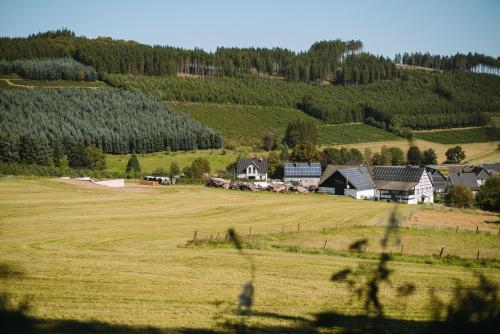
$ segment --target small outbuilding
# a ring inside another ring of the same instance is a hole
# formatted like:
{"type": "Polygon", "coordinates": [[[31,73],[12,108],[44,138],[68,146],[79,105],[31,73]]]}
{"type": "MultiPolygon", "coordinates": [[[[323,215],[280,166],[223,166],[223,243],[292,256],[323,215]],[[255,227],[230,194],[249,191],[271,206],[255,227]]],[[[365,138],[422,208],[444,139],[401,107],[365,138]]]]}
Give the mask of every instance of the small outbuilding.
{"type": "Polygon", "coordinates": [[[284,164],[284,182],[295,185],[308,186],[317,186],[320,180],[321,174],[321,164],[318,162],[308,163],[310,162],[288,162],[284,164]]]}

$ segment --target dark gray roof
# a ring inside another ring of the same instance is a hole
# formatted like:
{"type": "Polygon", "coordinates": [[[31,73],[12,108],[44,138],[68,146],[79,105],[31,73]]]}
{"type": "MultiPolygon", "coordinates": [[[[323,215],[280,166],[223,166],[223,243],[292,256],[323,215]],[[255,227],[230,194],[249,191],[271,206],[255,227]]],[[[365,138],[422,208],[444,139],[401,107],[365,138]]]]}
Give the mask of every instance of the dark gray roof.
{"type": "Polygon", "coordinates": [[[366,189],[372,189],[376,187],[369,173],[367,168],[363,166],[364,167],[360,167],[340,169],[336,171],[341,174],[348,182],[350,184],[355,188],[359,190],[366,189]]]}
{"type": "Polygon", "coordinates": [[[433,170],[428,172],[429,179],[430,179],[433,186],[438,189],[443,189],[446,187],[447,179],[439,170],[433,170]]]}
{"type": "Polygon", "coordinates": [[[237,173],[241,173],[247,169],[247,168],[250,164],[254,164],[257,168],[259,173],[267,173],[267,159],[259,158],[253,158],[249,159],[239,159],[237,165],[237,173]]]}
{"type": "Polygon", "coordinates": [[[486,164],[482,164],[482,165],[486,170],[491,171],[493,170],[497,172],[500,172],[500,163],[484,163],[486,164]]]}
{"type": "Polygon", "coordinates": [[[479,180],[485,180],[492,176],[491,175],[485,168],[481,167],[476,167],[474,170],[475,175],[476,173],[476,178],[479,180]]]}
{"type": "Polygon", "coordinates": [[[448,176],[448,185],[453,185],[462,184],[469,188],[473,191],[478,191],[479,187],[477,183],[477,179],[475,173],[450,173],[448,176]]]}
{"type": "Polygon", "coordinates": [[[372,169],[372,176],[373,180],[388,181],[416,182],[418,183],[425,169],[421,167],[411,166],[374,166],[372,169]]]}
{"type": "Polygon", "coordinates": [[[284,177],[310,177],[319,178],[321,175],[321,164],[318,162],[311,163],[305,162],[298,163],[285,163],[284,168],[284,177]]]}
{"type": "Polygon", "coordinates": [[[326,180],[338,170],[343,169],[349,168],[353,168],[353,166],[342,165],[338,165],[330,164],[329,166],[328,164],[324,172],[322,173],[319,184],[323,183],[326,180]]]}

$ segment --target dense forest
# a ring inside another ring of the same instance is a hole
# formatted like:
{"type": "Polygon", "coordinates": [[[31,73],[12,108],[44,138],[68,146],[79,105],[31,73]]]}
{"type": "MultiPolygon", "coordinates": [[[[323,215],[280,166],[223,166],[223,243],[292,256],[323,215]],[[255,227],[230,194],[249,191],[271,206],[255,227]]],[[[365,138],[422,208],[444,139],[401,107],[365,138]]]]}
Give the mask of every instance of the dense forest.
{"type": "Polygon", "coordinates": [[[15,60],[11,61],[0,60],[0,74],[17,74],[27,79],[40,80],[65,80],[94,81],[98,79],[97,72],[91,67],[82,64],[69,57],[63,58],[51,58],[15,60]]]}
{"type": "MultiPolygon", "coordinates": [[[[36,147],[35,151],[45,156],[50,155],[42,152],[64,151],[68,156],[75,143],[85,147],[90,146],[99,148],[108,153],[153,152],[167,149],[178,150],[217,148],[222,147],[222,138],[220,134],[182,114],[171,110],[160,100],[137,93],[116,89],[97,90],[75,89],[38,89],[32,90],[16,89],[14,90],[0,90],[0,133],[2,133],[2,146],[11,148],[12,154],[2,154],[2,160],[7,156],[16,156],[16,148],[23,145],[36,147]]],[[[42,162],[43,158],[33,158],[42,162]]]]}
{"type": "Polygon", "coordinates": [[[306,82],[325,81],[345,83],[364,83],[382,79],[390,79],[394,73],[394,63],[389,59],[366,54],[357,54],[363,47],[361,41],[345,41],[337,40],[316,42],[306,52],[295,52],[282,48],[230,48],[220,47],[214,52],[207,52],[196,48],[192,50],[166,46],[150,46],[131,41],[115,40],[105,37],[90,39],[76,36],[73,32],[64,29],[31,35],[26,38],[0,38],[0,58],[9,61],[20,59],[31,59],[53,57],[71,57],[82,63],[93,67],[100,73],[164,76],[169,75],[232,76],[243,74],[263,74],[287,78],[291,81],[302,81],[306,82]],[[348,73],[344,74],[342,64],[345,59],[350,63],[348,73]]]}
{"type": "Polygon", "coordinates": [[[109,75],[105,79],[113,85],[143,92],[168,101],[183,101],[288,107],[301,109],[307,113],[328,123],[341,123],[361,121],[394,131],[402,127],[410,127],[414,129],[443,128],[485,124],[487,119],[482,113],[487,112],[499,113],[500,109],[500,77],[494,76],[460,72],[403,71],[399,80],[381,81],[366,85],[328,85],[324,86],[299,83],[288,83],[284,81],[247,75],[238,77],[215,78],[137,77],[122,75],[109,75]]]}

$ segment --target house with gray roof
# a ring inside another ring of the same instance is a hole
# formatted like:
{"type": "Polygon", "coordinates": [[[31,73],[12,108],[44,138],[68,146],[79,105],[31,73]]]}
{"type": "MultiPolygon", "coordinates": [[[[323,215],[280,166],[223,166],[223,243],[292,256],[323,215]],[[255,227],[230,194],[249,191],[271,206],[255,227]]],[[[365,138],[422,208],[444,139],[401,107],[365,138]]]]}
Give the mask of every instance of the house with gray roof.
{"type": "Polygon", "coordinates": [[[305,162],[288,162],[284,164],[284,182],[295,185],[310,186],[317,186],[320,180],[321,174],[321,164],[318,162],[311,162],[313,163],[305,162]]]}
{"type": "Polygon", "coordinates": [[[479,190],[479,185],[478,183],[476,174],[472,172],[470,173],[466,173],[460,172],[458,173],[450,173],[448,176],[447,183],[447,187],[454,185],[462,184],[463,185],[470,189],[473,193],[474,194],[478,192],[479,190]]]}
{"type": "Polygon", "coordinates": [[[410,204],[425,203],[433,203],[434,199],[433,188],[431,180],[425,168],[416,166],[373,166],[371,172],[372,179],[377,189],[375,196],[378,200],[402,202],[410,204]]]}
{"type": "Polygon", "coordinates": [[[319,186],[319,192],[323,192],[335,195],[344,195],[352,197],[356,199],[373,199],[375,195],[376,187],[374,183],[367,167],[363,166],[341,166],[329,165],[321,179],[319,186]]]}
{"type": "Polygon", "coordinates": [[[239,159],[237,163],[236,170],[236,177],[239,179],[247,179],[252,180],[267,181],[268,176],[267,169],[267,159],[259,158],[251,158],[249,159],[239,159]]]}

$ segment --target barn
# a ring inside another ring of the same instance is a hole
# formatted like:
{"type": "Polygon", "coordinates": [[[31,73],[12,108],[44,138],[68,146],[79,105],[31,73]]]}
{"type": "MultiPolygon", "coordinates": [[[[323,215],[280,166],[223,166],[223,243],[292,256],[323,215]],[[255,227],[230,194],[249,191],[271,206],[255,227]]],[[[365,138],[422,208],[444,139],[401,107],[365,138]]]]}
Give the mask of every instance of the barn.
{"type": "Polygon", "coordinates": [[[322,178],[321,182],[319,184],[319,192],[324,192],[336,195],[346,195],[358,199],[370,199],[374,198],[376,190],[375,189],[375,185],[367,168],[363,166],[356,167],[352,166],[331,166],[328,175],[322,178]]]}

